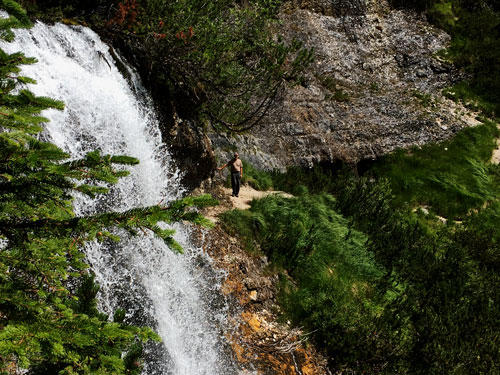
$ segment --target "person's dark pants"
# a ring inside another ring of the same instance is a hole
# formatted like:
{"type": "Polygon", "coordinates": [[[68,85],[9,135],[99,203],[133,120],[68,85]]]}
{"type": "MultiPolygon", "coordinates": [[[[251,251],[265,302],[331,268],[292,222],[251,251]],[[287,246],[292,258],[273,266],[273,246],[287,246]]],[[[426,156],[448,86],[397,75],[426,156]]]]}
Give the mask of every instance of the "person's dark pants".
{"type": "Polygon", "coordinates": [[[233,192],[232,193],[233,196],[238,196],[240,189],[240,172],[232,172],[231,175],[231,183],[233,192]]]}

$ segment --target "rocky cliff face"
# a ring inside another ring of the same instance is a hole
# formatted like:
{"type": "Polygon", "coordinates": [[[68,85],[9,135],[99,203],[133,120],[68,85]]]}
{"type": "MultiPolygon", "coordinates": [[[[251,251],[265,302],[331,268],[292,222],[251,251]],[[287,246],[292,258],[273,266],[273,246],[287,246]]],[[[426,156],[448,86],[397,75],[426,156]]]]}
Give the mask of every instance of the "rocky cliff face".
{"type": "Polygon", "coordinates": [[[372,159],[396,149],[447,139],[463,127],[477,123],[463,107],[442,96],[441,90],[460,79],[460,73],[438,56],[438,52],[449,44],[449,35],[432,27],[419,14],[391,9],[385,1],[376,1],[366,4],[359,0],[315,1],[294,1],[287,4],[281,18],[282,26],[279,31],[289,39],[296,38],[315,51],[316,58],[304,85],[285,90],[273,111],[250,133],[236,137],[223,134],[210,134],[213,148],[221,159],[226,160],[228,150],[238,149],[242,157],[258,167],[268,169],[283,169],[290,165],[309,166],[316,162],[342,160],[355,163],[365,159],[372,159]]]}

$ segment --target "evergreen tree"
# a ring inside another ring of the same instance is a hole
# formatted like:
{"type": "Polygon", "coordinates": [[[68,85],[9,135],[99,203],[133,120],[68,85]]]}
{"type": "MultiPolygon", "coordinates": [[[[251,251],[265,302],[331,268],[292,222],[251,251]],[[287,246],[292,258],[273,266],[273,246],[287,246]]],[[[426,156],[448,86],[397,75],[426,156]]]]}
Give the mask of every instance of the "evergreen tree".
{"type": "MultiPolygon", "coordinates": [[[[89,271],[81,248],[86,241],[107,239],[115,241],[120,239],[111,233],[111,228],[120,227],[134,234],[139,230],[152,232],[163,239],[175,250],[180,251],[180,247],[172,238],[173,231],[160,228],[158,222],[171,222],[182,220],[203,224],[207,221],[193,210],[185,210],[191,206],[202,206],[213,202],[210,197],[188,198],[171,203],[169,207],[139,208],[120,213],[110,212],[92,216],[75,216],[72,193],[78,192],[92,197],[107,191],[102,182],[112,184],[129,173],[115,166],[137,164],[139,160],[126,156],[102,155],[96,151],[88,153],[83,159],[68,161],[69,156],[56,146],[40,139],[39,134],[48,120],[40,115],[41,111],[48,108],[64,109],[63,103],[44,97],[38,97],[22,86],[35,81],[19,74],[21,64],[34,64],[36,59],[26,57],[21,53],[9,54],[0,49],[0,330],[0,375],[27,368],[30,374],[136,374],[140,372],[141,342],[159,337],[150,329],[132,326],[124,323],[123,311],[115,312],[113,321],[96,309],[95,296],[98,290],[89,271]]],[[[12,27],[29,27],[29,21],[23,9],[13,0],[0,0],[0,8],[9,14],[8,18],[0,18],[0,37],[8,41],[13,39],[12,27]]]]}

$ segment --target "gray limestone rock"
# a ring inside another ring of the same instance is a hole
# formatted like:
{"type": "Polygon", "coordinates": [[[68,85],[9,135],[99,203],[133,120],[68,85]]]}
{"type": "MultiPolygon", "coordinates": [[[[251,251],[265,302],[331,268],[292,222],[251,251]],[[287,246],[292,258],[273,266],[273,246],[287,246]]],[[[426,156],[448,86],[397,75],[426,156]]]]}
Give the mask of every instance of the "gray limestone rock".
{"type": "Polygon", "coordinates": [[[431,26],[419,14],[390,9],[385,1],[371,1],[364,15],[344,13],[339,16],[331,7],[336,1],[306,1],[294,1],[294,6],[283,12],[280,31],[288,39],[296,38],[315,51],[316,58],[304,85],[286,89],[276,106],[260,124],[246,135],[230,137],[222,134],[208,134],[217,156],[224,160],[229,156],[228,150],[238,149],[242,158],[262,169],[283,169],[291,165],[310,166],[313,162],[342,160],[355,163],[361,160],[374,158],[397,149],[447,139],[463,127],[474,124],[473,116],[464,117],[465,109],[442,96],[441,91],[461,78],[460,73],[436,54],[449,44],[449,35],[431,26]]]}

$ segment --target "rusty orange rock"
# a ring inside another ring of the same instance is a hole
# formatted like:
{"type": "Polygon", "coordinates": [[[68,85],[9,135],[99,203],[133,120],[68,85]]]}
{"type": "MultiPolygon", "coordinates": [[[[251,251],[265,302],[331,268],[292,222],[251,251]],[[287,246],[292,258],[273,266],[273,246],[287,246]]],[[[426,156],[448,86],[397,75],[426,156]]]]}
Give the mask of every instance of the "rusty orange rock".
{"type": "Polygon", "coordinates": [[[261,322],[260,318],[256,315],[249,312],[243,312],[242,315],[243,320],[247,323],[254,332],[260,332],[261,330],[261,322]]]}

